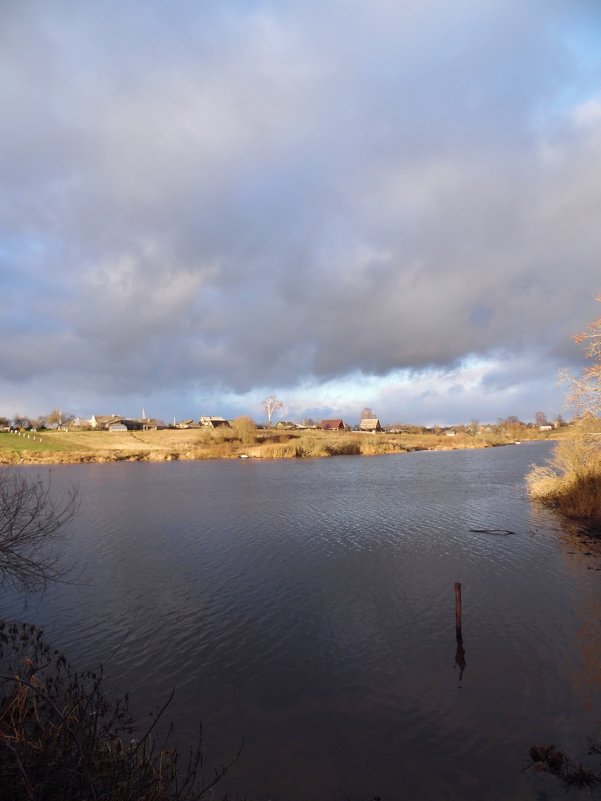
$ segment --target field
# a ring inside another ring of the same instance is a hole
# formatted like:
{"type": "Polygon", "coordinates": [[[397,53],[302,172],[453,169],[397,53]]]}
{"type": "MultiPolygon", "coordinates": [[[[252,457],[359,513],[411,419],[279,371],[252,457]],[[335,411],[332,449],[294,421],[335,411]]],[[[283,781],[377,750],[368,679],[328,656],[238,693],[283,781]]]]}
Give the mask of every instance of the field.
{"type": "MultiPolygon", "coordinates": [[[[33,434],[0,433],[0,464],[101,462],[120,461],[153,461],[232,458],[284,458],[323,457],[339,455],[372,455],[420,450],[448,450],[497,446],[512,442],[513,438],[503,433],[486,433],[474,436],[460,433],[453,437],[432,433],[373,434],[354,432],[327,432],[319,430],[303,430],[281,431],[273,429],[263,430],[246,427],[229,429],[197,429],[148,431],[144,432],[44,431],[33,434]]],[[[533,432],[531,436],[542,439],[556,436],[556,432],[543,433],[533,432]]]]}

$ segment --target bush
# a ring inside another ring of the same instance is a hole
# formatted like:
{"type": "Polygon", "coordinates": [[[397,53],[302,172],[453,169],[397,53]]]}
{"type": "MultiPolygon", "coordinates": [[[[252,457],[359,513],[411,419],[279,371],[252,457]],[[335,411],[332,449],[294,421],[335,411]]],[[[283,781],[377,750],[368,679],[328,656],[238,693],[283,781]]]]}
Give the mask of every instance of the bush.
{"type": "Polygon", "coordinates": [[[234,431],[243,445],[251,445],[255,443],[257,427],[253,420],[247,416],[239,416],[233,420],[232,425],[234,431]]]}

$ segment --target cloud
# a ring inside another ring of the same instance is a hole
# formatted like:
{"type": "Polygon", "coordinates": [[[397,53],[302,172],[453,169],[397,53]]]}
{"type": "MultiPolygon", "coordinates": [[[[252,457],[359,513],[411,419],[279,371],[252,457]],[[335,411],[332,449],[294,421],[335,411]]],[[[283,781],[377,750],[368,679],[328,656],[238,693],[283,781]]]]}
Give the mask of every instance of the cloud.
{"type": "MultiPolygon", "coordinates": [[[[157,0],[127,7],[111,2],[92,7],[24,2],[8,10],[0,37],[0,90],[5,100],[0,136],[0,276],[4,288],[0,301],[1,393],[34,399],[31,374],[43,377],[52,394],[66,389],[79,406],[95,398],[126,402],[145,396],[167,406],[170,392],[178,409],[216,393],[239,400],[270,386],[301,397],[308,381],[324,387],[359,375],[386,378],[406,369],[427,377],[434,371],[454,371],[469,358],[493,359],[503,352],[509,382],[529,382],[514,366],[527,352],[539,354],[531,367],[550,393],[558,356],[578,363],[568,338],[595,314],[593,298],[599,287],[599,214],[601,210],[601,60],[590,42],[599,43],[599,12],[593,4],[493,2],[487,4],[374,0],[370,5],[332,0],[319,4],[178,3],[175,9],[157,0]]],[[[458,413],[473,403],[466,390],[453,392],[458,413]]],[[[477,390],[484,405],[491,384],[484,381],[477,390]]]]}

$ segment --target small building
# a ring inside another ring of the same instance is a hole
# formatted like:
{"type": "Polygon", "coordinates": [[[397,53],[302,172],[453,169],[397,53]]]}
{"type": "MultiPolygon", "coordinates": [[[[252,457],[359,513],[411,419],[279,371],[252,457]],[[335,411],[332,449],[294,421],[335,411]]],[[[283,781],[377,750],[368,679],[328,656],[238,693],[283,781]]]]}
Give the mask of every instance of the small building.
{"type": "Polygon", "coordinates": [[[120,422],[124,419],[119,415],[114,414],[110,415],[93,415],[88,422],[93,429],[102,430],[108,430],[109,425],[120,422]]]}
{"type": "Polygon", "coordinates": [[[367,432],[374,433],[382,431],[382,427],[378,418],[365,418],[360,421],[359,430],[362,432],[367,432]]]}
{"type": "Polygon", "coordinates": [[[108,425],[108,431],[113,432],[126,432],[128,429],[123,421],[118,421],[120,422],[115,422],[108,425]]]}
{"type": "Polygon", "coordinates": [[[161,430],[165,429],[169,427],[165,422],[159,419],[153,418],[141,418],[135,422],[140,422],[143,431],[154,430],[161,430]]]}
{"type": "Polygon", "coordinates": [[[202,416],[199,421],[201,426],[210,427],[210,428],[231,427],[230,422],[224,418],[219,416],[202,416]]]}
{"type": "Polygon", "coordinates": [[[344,421],[341,419],[325,419],[321,421],[321,422],[319,427],[323,430],[332,431],[343,431],[346,427],[344,421]]]}
{"type": "Polygon", "coordinates": [[[91,427],[96,430],[115,431],[122,431],[143,430],[143,422],[127,418],[117,415],[101,416],[103,415],[94,415],[89,422],[91,427]]]}
{"type": "Polygon", "coordinates": [[[287,421],[281,420],[274,425],[276,429],[280,429],[290,430],[299,428],[303,427],[291,421],[287,421]]]}

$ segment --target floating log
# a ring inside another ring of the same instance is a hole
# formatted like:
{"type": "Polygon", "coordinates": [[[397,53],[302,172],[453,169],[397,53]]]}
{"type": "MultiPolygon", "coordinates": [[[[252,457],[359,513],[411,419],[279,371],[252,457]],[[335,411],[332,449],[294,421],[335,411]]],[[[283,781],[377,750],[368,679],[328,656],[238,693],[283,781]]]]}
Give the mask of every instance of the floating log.
{"type": "Polygon", "coordinates": [[[473,533],[485,533],[504,536],[511,535],[515,535],[515,532],[510,530],[504,529],[474,529],[472,528],[468,530],[473,533]]]}

